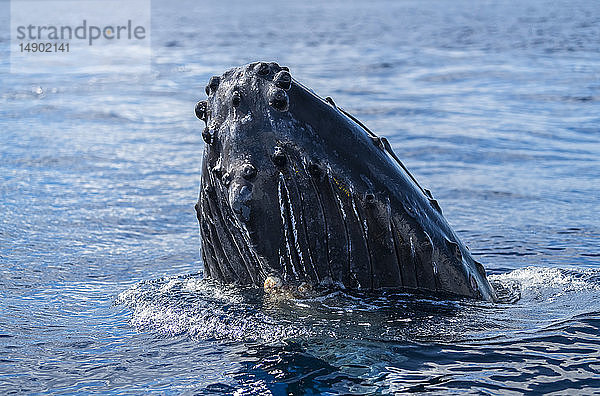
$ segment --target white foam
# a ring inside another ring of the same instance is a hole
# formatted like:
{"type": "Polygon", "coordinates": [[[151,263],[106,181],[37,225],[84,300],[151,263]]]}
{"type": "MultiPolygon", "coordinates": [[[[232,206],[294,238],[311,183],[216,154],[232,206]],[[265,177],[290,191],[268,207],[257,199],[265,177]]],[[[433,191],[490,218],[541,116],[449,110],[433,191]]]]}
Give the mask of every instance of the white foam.
{"type": "Polygon", "coordinates": [[[519,287],[523,297],[531,296],[553,298],[563,295],[567,293],[596,291],[600,291],[600,284],[598,280],[600,276],[600,270],[588,268],[586,269],[565,269],[549,267],[525,267],[503,274],[488,276],[489,280],[494,284],[498,284],[505,288],[511,288],[515,283],[519,287]]]}
{"type": "Polygon", "coordinates": [[[600,275],[600,270],[594,269],[567,269],[544,267],[525,267],[513,271],[509,273],[497,275],[490,275],[489,279],[496,279],[500,281],[507,280],[514,280],[519,282],[523,288],[553,287],[574,290],[594,289],[598,290],[600,285],[591,279],[600,275]]]}
{"type": "Polygon", "coordinates": [[[219,339],[245,341],[259,341],[275,342],[292,337],[302,332],[298,327],[278,323],[263,312],[257,311],[255,306],[245,301],[244,296],[235,288],[218,285],[198,277],[175,277],[138,283],[118,296],[116,303],[129,307],[133,312],[129,323],[141,331],[151,331],[169,336],[185,334],[197,339],[219,339]]]}

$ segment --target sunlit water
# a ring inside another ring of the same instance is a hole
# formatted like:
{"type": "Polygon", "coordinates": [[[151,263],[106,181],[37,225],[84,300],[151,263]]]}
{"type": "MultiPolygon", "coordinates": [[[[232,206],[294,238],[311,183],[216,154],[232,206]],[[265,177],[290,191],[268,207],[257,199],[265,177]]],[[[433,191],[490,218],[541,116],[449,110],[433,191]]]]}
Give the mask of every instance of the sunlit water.
{"type": "Polygon", "coordinates": [[[1,36],[0,113],[0,392],[129,393],[152,391],[164,393],[237,394],[435,392],[442,393],[579,392],[600,392],[600,52],[600,2],[478,2],[434,1],[328,2],[319,5],[245,2],[212,5],[201,2],[174,3],[155,0],[152,7],[153,73],[149,75],[7,75],[7,35],[1,36]],[[201,123],[193,115],[194,102],[203,98],[207,79],[233,66],[260,59],[273,60],[290,67],[292,75],[323,96],[330,96],[388,140],[421,184],[432,190],[450,222],[486,269],[505,301],[499,304],[428,299],[400,294],[316,293],[303,299],[266,295],[257,290],[226,287],[202,279],[197,223],[193,207],[197,196],[202,152],[201,123]]]}

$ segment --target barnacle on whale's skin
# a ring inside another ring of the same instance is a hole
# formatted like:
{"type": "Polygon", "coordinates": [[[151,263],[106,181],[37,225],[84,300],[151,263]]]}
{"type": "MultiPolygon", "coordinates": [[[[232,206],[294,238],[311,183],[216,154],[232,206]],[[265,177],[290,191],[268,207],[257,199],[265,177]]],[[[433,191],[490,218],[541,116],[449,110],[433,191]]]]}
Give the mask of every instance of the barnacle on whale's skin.
{"type": "Polygon", "coordinates": [[[275,276],[269,276],[265,279],[264,283],[264,287],[265,291],[269,291],[278,289],[282,287],[283,286],[283,282],[279,277],[275,276]]]}
{"type": "Polygon", "coordinates": [[[212,77],[205,89],[208,98],[196,104],[195,115],[207,125],[202,133],[205,143],[200,194],[196,209],[200,227],[203,259],[207,276],[223,282],[262,287],[268,292],[283,290],[307,291],[320,284],[336,284],[344,288],[371,289],[394,288],[439,295],[495,300],[494,291],[488,282],[482,265],[476,262],[442,215],[441,207],[429,190],[423,189],[394,153],[387,139],[378,137],[357,119],[335,104],[331,98],[323,99],[292,78],[290,71],[274,62],[256,62],[226,71],[223,75],[212,77]]]}

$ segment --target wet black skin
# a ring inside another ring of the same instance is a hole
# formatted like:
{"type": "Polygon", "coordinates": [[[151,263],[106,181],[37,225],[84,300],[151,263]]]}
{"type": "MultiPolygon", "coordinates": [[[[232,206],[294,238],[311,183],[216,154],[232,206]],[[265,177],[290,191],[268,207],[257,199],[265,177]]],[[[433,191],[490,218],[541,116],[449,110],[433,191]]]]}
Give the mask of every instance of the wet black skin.
{"type": "Polygon", "coordinates": [[[196,104],[196,116],[207,123],[202,135],[205,142],[200,195],[196,208],[201,233],[202,253],[206,275],[223,282],[261,286],[268,276],[278,276],[285,284],[296,285],[303,282],[314,285],[336,283],[344,287],[366,289],[397,288],[436,295],[468,297],[494,301],[496,295],[487,280],[483,266],[475,261],[445,219],[438,204],[427,190],[422,189],[393,153],[386,139],[377,137],[328,98],[324,100],[292,78],[287,70],[274,63],[257,62],[229,70],[221,76],[212,78],[206,88],[208,100],[196,104]]]}

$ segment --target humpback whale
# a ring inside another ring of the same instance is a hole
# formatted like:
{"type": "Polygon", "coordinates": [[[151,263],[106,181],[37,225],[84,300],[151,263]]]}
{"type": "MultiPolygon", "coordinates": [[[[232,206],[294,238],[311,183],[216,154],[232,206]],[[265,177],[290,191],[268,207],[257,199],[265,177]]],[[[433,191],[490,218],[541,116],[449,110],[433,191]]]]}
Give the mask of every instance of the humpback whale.
{"type": "Polygon", "coordinates": [[[442,296],[463,297],[494,301],[497,296],[487,280],[484,266],[475,260],[445,219],[439,204],[430,191],[422,187],[394,153],[387,139],[378,136],[329,98],[323,99],[291,76],[289,69],[274,62],[254,62],[212,77],[205,89],[208,99],[197,102],[194,114],[206,124],[201,134],[205,143],[199,198],[195,207],[200,228],[201,251],[206,276],[222,282],[261,287],[274,284],[299,285],[338,285],[343,288],[370,290],[389,288],[442,296]]]}

